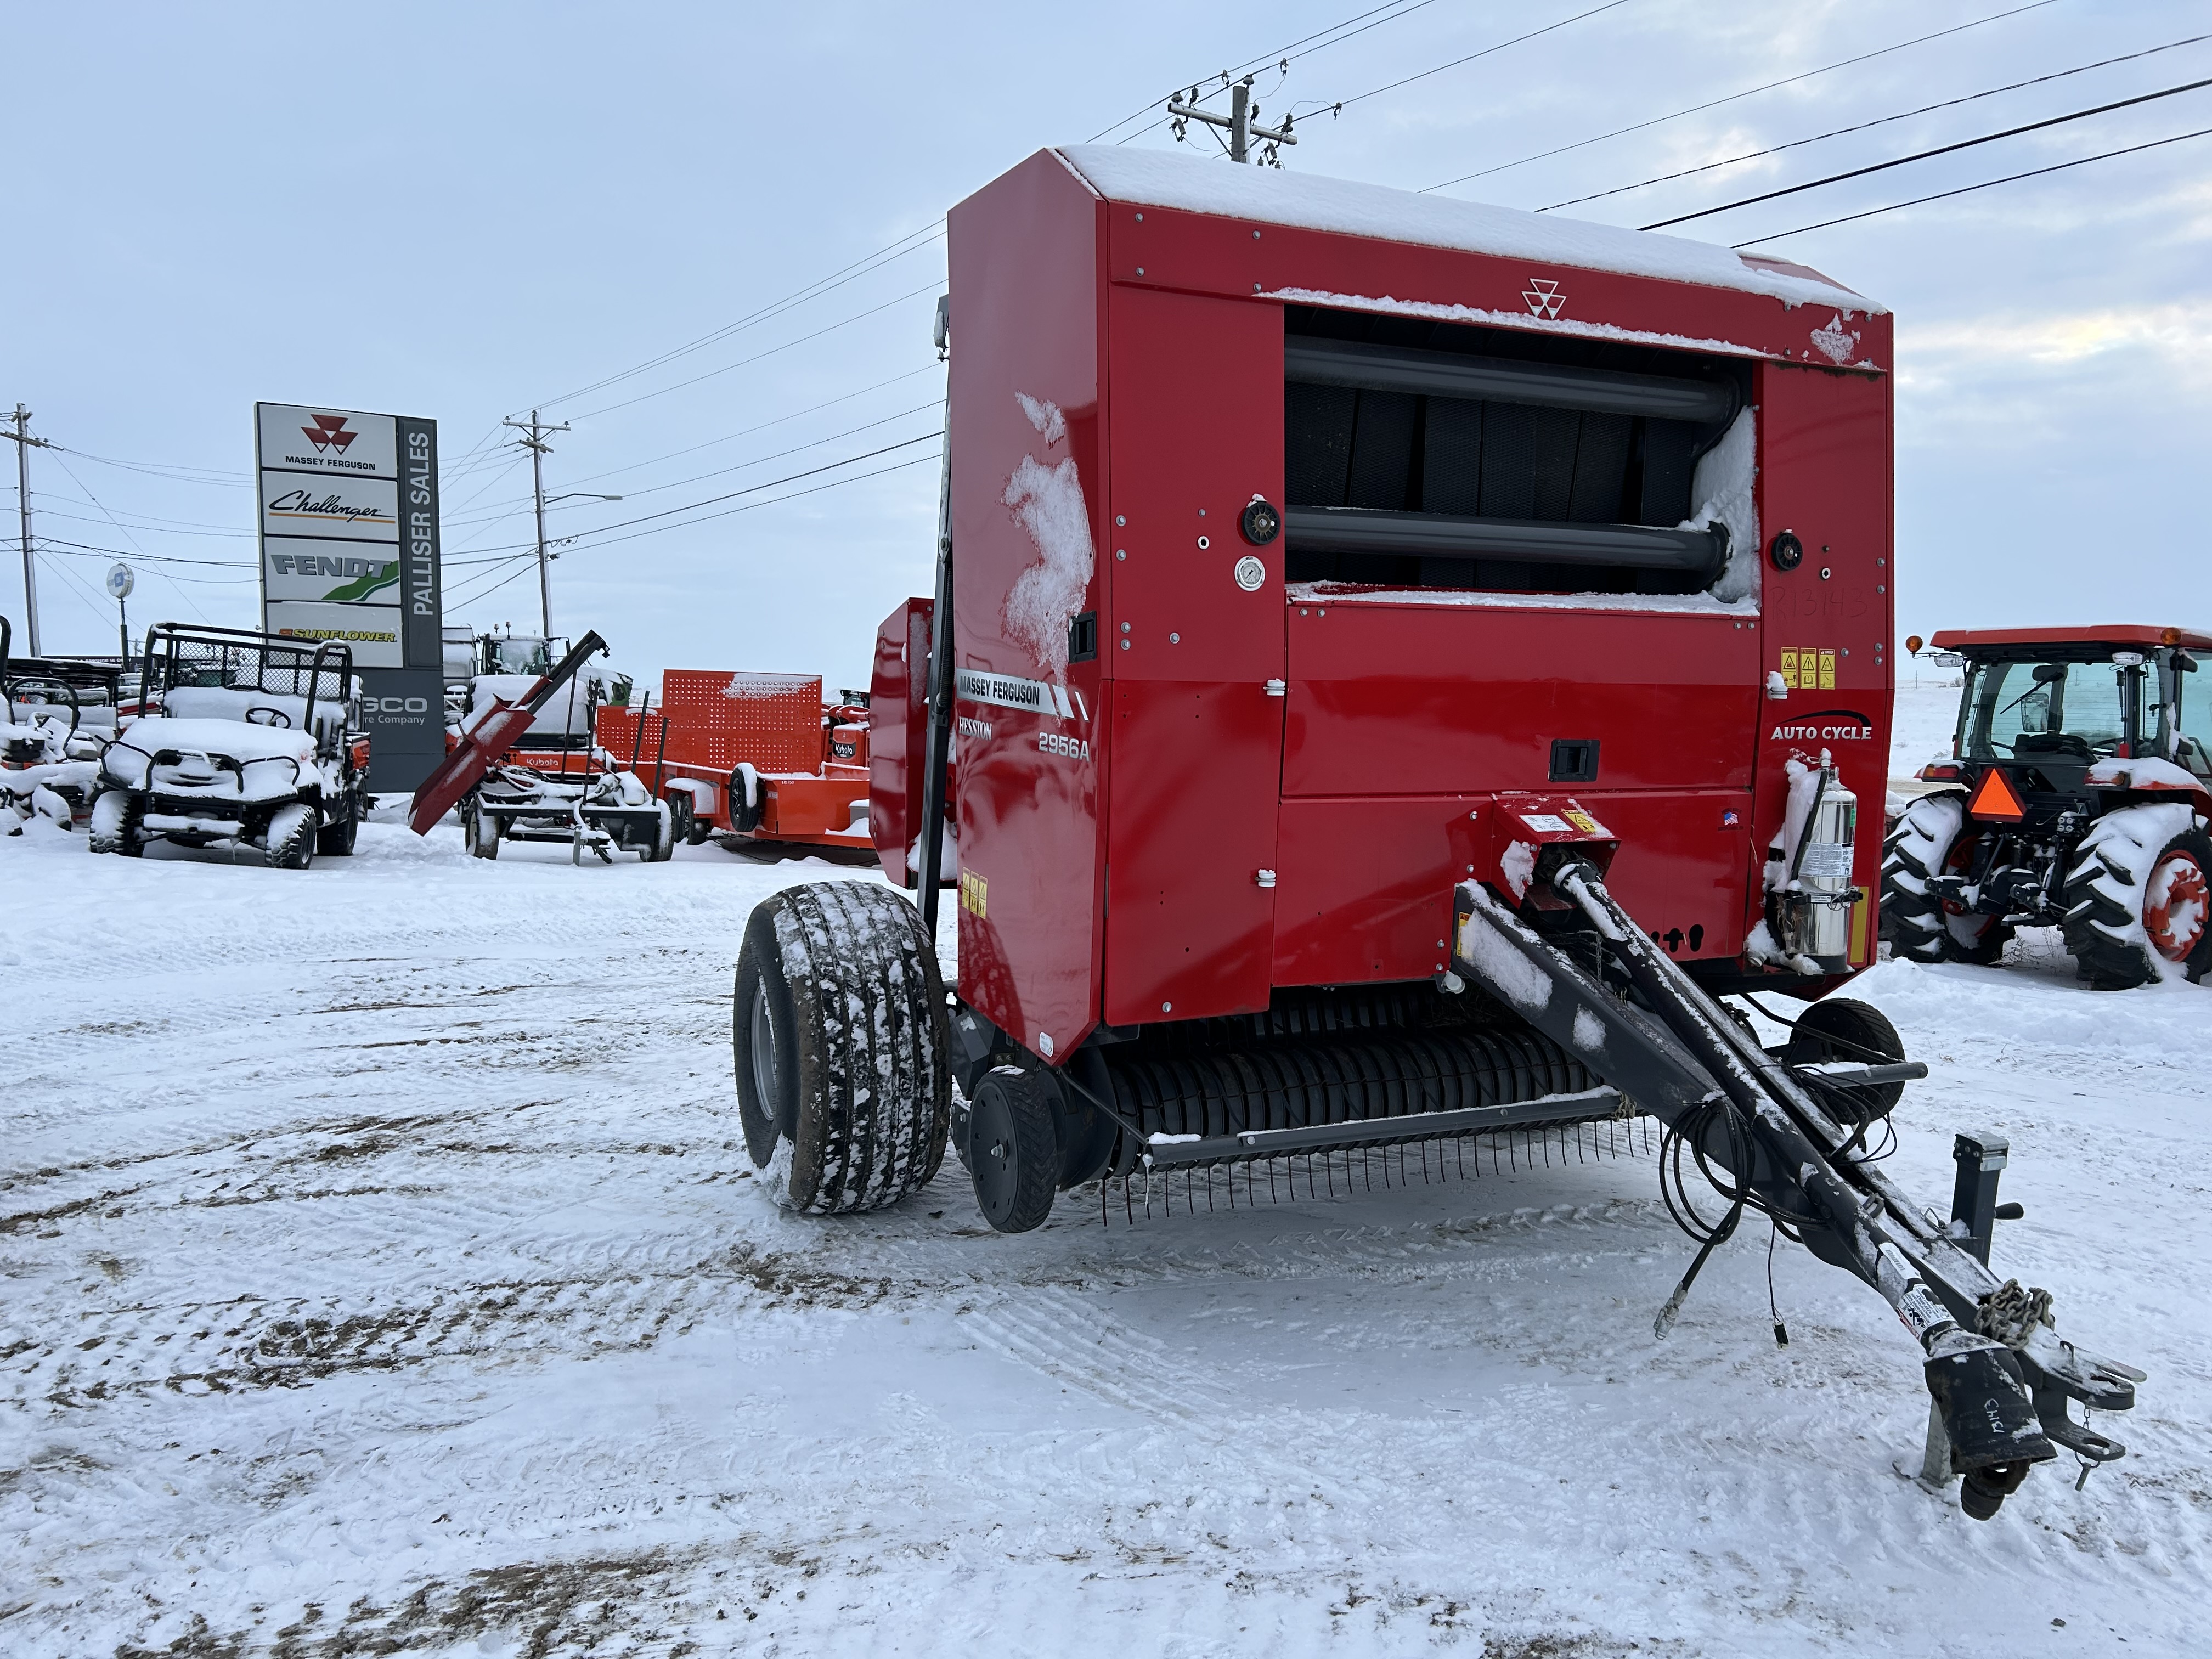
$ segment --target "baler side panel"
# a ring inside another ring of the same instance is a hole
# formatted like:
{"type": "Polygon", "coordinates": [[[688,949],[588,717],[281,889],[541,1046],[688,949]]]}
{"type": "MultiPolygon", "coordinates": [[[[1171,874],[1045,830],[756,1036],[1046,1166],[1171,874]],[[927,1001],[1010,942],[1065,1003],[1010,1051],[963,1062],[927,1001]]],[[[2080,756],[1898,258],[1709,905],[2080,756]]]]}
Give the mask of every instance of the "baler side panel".
{"type": "Polygon", "coordinates": [[[1101,655],[1114,684],[1104,1008],[1110,1023],[1227,1014],[1268,1006],[1273,905],[1259,872],[1275,864],[1275,806],[1280,786],[1283,700],[1266,689],[1285,674],[1281,540],[1255,546],[1242,537],[1238,517],[1255,495],[1281,502],[1283,349],[1280,312],[1273,306],[1114,288],[1109,296],[1113,477],[1105,567],[1111,574],[1111,604],[1101,611],[1101,655]]]}
{"type": "Polygon", "coordinates": [[[1103,844],[1103,692],[1097,660],[1068,662],[1068,624],[1097,603],[1097,563],[1105,542],[1097,240],[1100,204],[1054,155],[1042,152],[955,208],[949,220],[955,668],[1001,681],[993,695],[956,697],[960,995],[1033,1053],[1065,1060],[1097,1021],[1103,844]]]}
{"type": "Polygon", "coordinates": [[[1597,775],[1583,788],[1748,787],[1759,675],[1755,617],[1498,609],[1474,605],[1316,601],[1289,606],[1290,708],[1283,790],[1286,797],[1552,789],[1553,742],[1599,741],[1597,775]]]}
{"type": "Polygon", "coordinates": [[[927,733],[927,666],[934,604],[930,599],[910,599],[884,620],[878,631],[871,681],[869,751],[870,835],[885,872],[895,884],[904,884],[908,878],[908,850],[919,833],[927,733]]]}
{"type": "MultiPolygon", "coordinates": [[[[1786,529],[1801,538],[1805,556],[1795,571],[1764,570],[1762,672],[1781,672],[1789,684],[1787,697],[1761,704],[1755,846],[1762,852],[1781,828],[1787,799],[1786,763],[1794,756],[1812,761],[1826,749],[1859,803],[1853,867],[1858,885],[1872,892],[1878,884],[1893,711],[1894,560],[1887,480],[1890,460],[1890,383],[1886,376],[1767,364],[1759,368],[1761,526],[1768,543],[1786,529]]],[[[1855,966],[1872,963],[1877,930],[1871,896],[1854,918],[1849,957],[1855,966]]],[[[1759,920],[1763,901],[1755,881],[1746,928],[1759,920]]]]}

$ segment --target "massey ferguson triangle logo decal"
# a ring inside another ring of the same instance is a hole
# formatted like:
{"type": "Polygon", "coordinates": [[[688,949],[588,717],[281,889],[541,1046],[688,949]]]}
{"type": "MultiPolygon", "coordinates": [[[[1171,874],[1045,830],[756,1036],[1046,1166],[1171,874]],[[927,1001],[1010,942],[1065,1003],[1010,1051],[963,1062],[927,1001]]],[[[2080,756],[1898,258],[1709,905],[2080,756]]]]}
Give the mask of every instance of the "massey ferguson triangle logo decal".
{"type": "Polygon", "coordinates": [[[1564,309],[1566,296],[1558,291],[1559,284],[1556,280],[1530,277],[1528,289],[1522,292],[1522,297],[1533,315],[1547,319],[1556,319],[1564,309]]]}
{"type": "Polygon", "coordinates": [[[328,453],[334,450],[342,456],[358,435],[349,429],[343,416],[319,413],[313,416],[314,424],[301,428],[318,453],[328,453]]]}

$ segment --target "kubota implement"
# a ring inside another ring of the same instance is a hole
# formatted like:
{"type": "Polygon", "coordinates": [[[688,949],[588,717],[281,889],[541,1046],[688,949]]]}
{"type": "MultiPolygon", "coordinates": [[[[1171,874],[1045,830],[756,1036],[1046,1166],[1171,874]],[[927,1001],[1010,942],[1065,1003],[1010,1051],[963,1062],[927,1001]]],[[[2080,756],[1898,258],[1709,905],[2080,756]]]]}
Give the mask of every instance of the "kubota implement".
{"type": "Polygon", "coordinates": [[[1914,1339],[1945,1459],[1982,1517],[2061,1446],[2101,1462],[2122,1448],[2069,1418],[2068,1401],[2124,1410],[2142,1375],[2057,1339],[2047,1297],[1990,1273],[1981,1183],[1948,1222],[1909,1200],[1868,1153],[1913,1064],[1878,1011],[1844,997],[1818,1003],[1771,1053],[1722,998],[1765,988],[1811,1000],[1873,962],[1875,818],[1856,805],[1883,778],[1892,705],[1889,315],[1807,267],[1675,239],[1108,146],[1043,151],[952,210],[939,343],[951,347],[936,596],[885,621],[872,685],[871,830],[886,872],[920,897],[855,881],[788,888],[754,911],[738,962],[732,1037],[746,1143],[791,1207],[823,1214],[891,1202],[932,1178],[950,1134],[994,1228],[1039,1225],[1059,1190],[1186,1170],[1255,1166],[1462,1145],[1467,1137],[1656,1119],[1668,1200],[1701,1246],[1657,1323],[1663,1333],[1705,1261],[1751,1211],[1880,1293],[1914,1339]],[[933,948],[949,790],[957,843],[959,986],[949,1014],[933,948]],[[1723,1209],[1698,1212],[1700,1174],[1723,1209]]]}

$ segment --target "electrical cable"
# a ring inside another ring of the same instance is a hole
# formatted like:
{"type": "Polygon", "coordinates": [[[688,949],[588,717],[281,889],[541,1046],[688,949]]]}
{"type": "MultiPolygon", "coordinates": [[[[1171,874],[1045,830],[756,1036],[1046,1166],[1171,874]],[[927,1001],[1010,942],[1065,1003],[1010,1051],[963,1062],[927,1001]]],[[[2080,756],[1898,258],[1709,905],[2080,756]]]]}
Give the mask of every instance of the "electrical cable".
{"type": "Polygon", "coordinates": [[[1333,106],[1338,110],[1516,46],[1630,3],[1630,0],[1606,0],[1604,3],[1464,56],[1358,94],[1336,101],[1333,106]]]}
{"type": "Polygon", "coordinates": [[[1638,131],[1738,100],[2056,3],[2057,0],[2028,0],[2028,3],[1726,95],[1703,103],[1469,173],[1424,188],[1423,193],[1433,192],[1638,131]]]}
{"type": "MultiPolygon", "coordinates": [[[[1371,9],[1229,70],[1218,72],[1224,88],[1236,77],[1275,63],[1293,61],[1424,9],[1434,0],[1414,0],[1409,4],[1401,0],[1391,0],[1391,3],[1371,9]],[[1337,39],[1323,40],[1324,36],[1337,35],[1337,39]]],[[[1168,100],[1156,100],[1091,137],[1087,143],[1097,143],[1114,131],[1162,106],[1168,100]]],[[[1168,118],[1162,117],[1139,131],[1115,141],[1121,145],[1164,124],[1168,118]]],[[[1205,94],[1208,99],[1218,94],[1218,89],[1205,94]]],[[[1179,95],[1180,88],[1169,98],[1179,95]]]]}
{"type": "Polygon", "coordinates": [[[877,266],[871,262],[888,263],[917,249],[944,234],[946,224],[940,219],[792,294],[761,307],[731,324],[633,367],[579,388],[539,402],[535,407],[544,410],[602,389],[734,335],[867,273],[877,266]]]}
{"type": "Polygon", "coordinates": [[[1896,158],[1637,227],[1639,230],[1651,231],[1841,182],[1990,143],[2212,86],[2212,76],[2178,86],[2017,126],[1896,158]]]}
{"type": "Polygon", "coordinates": [[[697,384],[759,362],[831,333],[926,293],[943,290],[945,283],[941,277],[799,337],[737,362],[673,384],[587,411],[573,418],[589,419],[697,384]]]}
{"type": "MultiPolygon", "coordinates": [[[[939,409],[942,404],[933,400],[806,443],[678,480],[639,488],[629,492],[631,499],[659,491],[678,488],[803,453],[908,416],[939,409]]],[[[486,519],[445,520],[446,525],[483,523],[512,516],[512,507],[486,519]]],[[[526,506],[533,498],[522,496],[520,501],[526,506]]],[[[581,502],[562,504],[580,507],[581,502]]]]}
{"type": "Polygon", "coordinates": [[[683,529],[724,517],[750,511],[920,465],[940,461],[939,454],[926,454],[847,478],[835,480],[763,501],[750,502],[678,524],[636,531],[627,535],[608,538],[605,541],[584,544],[575,550],[584,550],[675,530],[683,529]]]}
{"type": "Polygon", "coordinates": [[[2028,179],[2207,136],[2212,136],[2210,127],[1939,192],[1765,235],[1730,246],[1736,251],[1785,237],[1899,210],[2028,179]]]}
{"type": "Polygon", "coordinates": [[[2147,57],[2212,39],[2208,33],[2038,76],[1782,143],[1537,208],[1534,211],[1548,212],[1689,177],[1905,119],[2147,57]]]}

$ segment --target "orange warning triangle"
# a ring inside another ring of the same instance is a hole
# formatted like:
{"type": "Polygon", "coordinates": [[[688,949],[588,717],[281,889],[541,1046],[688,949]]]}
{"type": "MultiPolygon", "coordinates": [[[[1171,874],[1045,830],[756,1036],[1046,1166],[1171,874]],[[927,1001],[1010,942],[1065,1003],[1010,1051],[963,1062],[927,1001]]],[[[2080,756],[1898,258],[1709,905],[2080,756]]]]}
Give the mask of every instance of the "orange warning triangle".
{"type": "Polygon", "coordinates": [[[2026,808],[2004,771],[1994,766],[1984,772],[1970,800],[1968,811],[1972,817],[2005,822],[2019,822],[2026,817],[2026,808]]]}

